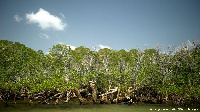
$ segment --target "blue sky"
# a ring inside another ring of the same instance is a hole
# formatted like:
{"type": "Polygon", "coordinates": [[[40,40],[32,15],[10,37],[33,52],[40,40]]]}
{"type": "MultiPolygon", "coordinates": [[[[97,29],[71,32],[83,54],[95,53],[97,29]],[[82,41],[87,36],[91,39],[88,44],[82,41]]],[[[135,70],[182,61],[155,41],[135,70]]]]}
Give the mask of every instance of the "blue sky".
{"type": "Polygon", "coordinates": [[[42,50],[46,53],[51,48],[59,43],[64,43],[75,47],[84,46],[90,48],[94,47],[101,48],[108,47],[115,50],[125,49],[127,51],[133,48],[136,49],[153,48],[158,44],[163,46],[163,49],[166,49],[168,45],[177,46],[188,40],[192,41],[195,40],[200,40],[200,0],[31,0],[0,0],[0,39],[4,41],[4,39],[16,42],[19,42],[35,50],[42,50]]]}

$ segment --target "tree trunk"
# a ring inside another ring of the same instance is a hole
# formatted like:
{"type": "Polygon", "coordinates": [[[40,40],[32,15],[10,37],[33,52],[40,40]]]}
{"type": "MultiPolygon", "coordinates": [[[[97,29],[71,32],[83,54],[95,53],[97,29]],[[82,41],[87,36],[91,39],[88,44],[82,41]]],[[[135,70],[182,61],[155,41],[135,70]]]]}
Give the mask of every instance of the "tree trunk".
{"type": "Polygon", "coordinates": [[[74,91],[80,102],[80,105],[82,105],[86,103],[86,99],[82,98],[82,97],[79,90],[76,88],[75,87],[74,91]]]}
{"type": "Polygon", "coordinates": [[[95,103],[96,105],[97,101],[97,89],[96,85],[92,82],[90,82],[90,86],[92,89],[92,95],[93,103],[95,103]]]}
{"type": "Polygon", "coordinates": [[[67,98],[65,102],[66,103],[68,103],[70,99],[72,93],[71,88],[68,92],[67,90],[67,98]]]}
{"type": "Polygon", "coordinates": [[[14,93],[14,104],[16,104],[16,99],[17,95],[18,94],[14,93]]]}
{"type": "Polygon", "coordinates": [[[117,95],[116,104],[117,104],[119,100],[120,88],[120,84],[119,82],[118,88],[117,92],[118,90],[117,95]]]}
{"type": "Polygon", "coordinates": [[[2,101],[4,105],[4,107],[7,107],[8,105],[8,103],[7,103],[3,94],[4,93],[0,93],[0,101],[2,101]]]}

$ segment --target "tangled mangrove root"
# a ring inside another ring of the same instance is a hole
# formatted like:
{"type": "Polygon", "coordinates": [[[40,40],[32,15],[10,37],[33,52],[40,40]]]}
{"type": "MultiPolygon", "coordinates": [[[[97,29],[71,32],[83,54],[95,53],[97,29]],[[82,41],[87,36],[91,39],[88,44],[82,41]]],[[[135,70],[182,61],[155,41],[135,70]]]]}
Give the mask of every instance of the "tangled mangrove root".
{"type": "MultiPolygon", "coordinates": [[[[97,88],[97,87],[94,82],[89,82],[89,84],[85,85],[78,89],[76,88],[73,89],[71,88],[68,90],[61,92],[60,92],[55,89],[47,91],[41,91],[33,93],[28,92],[24,89],[22,93],[15,93],[11,92],[7,93],[8,91],[4,93],[0,93],[0,99],[3,103],[5,107],[10,105],[6,102],[9,100],[13,100],[15,102],[20,99],[28,99],[29,104],[32,105],[35,103],[47,104],[53,104],[57,105],[61,102],[62,103],[67,103],[71,101],[69,100],[76,98],[80,101],[80,105],[84,105],[90,102],[92,102],[95,104],[99,104],[97,103],[104,104],[109,104],[111,103],[116,104],[120,103],[129,104],[136,104],[139,102],[149,103],[156,104],[160,104],[165,103],[172,102],[172,105],[189,105],[186,101],[185,103],[183,98],[175,94],[171,94],[163,95],[160,92],[153,88],[144,86],[135,88],[136,87],[129,87],[123,95],[119,85],[113,89],[109,88],[108,90],[105,90],[101,88],[97,88]],[[51,101],[54,101],[54,103],[51,103],[51,101]]],[[[199,99],[194,99],[194,102],[200,102],[200,97],[199,95],[199,99]]]]}

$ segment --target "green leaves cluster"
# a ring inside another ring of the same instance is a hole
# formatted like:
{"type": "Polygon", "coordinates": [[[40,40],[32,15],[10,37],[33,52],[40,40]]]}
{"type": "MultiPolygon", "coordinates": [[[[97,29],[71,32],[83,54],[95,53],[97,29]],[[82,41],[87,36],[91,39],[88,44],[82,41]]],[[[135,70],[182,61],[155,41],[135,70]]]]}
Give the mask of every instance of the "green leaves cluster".
{"type": "Polygon", "coordinates": [[[65,91],[70,88],[78,88],[89,83],[89,81],[94,81],[99,88],[108,89],[109,86],[114,87],[118,86],[120,83],[122,92],[124,92],[130,87],[135,87],[134,85],[146,86],[153,87],[165,94],[174,93],[186,97],[193,96],[197,97],[200,92],[200,49],[197,44],[191,49],[170,50],[166,53],[162,53],[157,49],[145,49],[144,51],[140,51],[133,49],[128,52],[124,50],[116,51],[105,48],[98,51],[91,51],[90,49],[83,46],[77,48],[73,50],[68,45],[60,44],[54,46],[50,49],[49,54],[45,54],[40,50],[36,52],[32,49],[27,47],[24,45],[17,42],[14,43],[6,40],[0,40],[0,87],[1,91],[8,90],[14,91],[20,93],[21,90],[25,88],[30,92],[36,92],[44,90],[49,90],[56,89],[59,91],[65,91]]]}

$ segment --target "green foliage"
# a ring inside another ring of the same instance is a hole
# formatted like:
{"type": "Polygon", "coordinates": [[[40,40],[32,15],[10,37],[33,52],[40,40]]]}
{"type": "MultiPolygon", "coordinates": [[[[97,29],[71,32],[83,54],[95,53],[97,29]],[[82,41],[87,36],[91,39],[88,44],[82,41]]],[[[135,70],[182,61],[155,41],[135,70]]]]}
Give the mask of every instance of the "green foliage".
{"type": "Polygon", "coordinates": [[[32,49],[27,47],[24,45],[17,42],[14,43],[6,40],[1,40],[0,43],[0,90],[10,90],[14,92],[19,92],[23,88],[27,88],[29,92],[36,92],[46,90],[44,91],[55,89],[59,91],[65,91],[70,88],[79,88],[83,85],[85,85],[92,81],[96,83],[97,87],[107,89],[110,87],[116,87],[120,84],[122,93],[126,91],[130,87],[139,84],[142,86],[147,86],[155,88],[165,95],[172,93],[182,96],[185,100],[189,100],[191,96],[198,97],[200,90],[200,48],[198,43],[193,49],[181,49],[173,52],[169,49],[169,53],[159,53],[159,51],[155,49],[146,49],[142,52],[135,49],[132,49],[128,52],[124,50],[116,51],[105,48],[98,51],[92,51],[88,48],[82,46],[72,50],[69,45],[59,44],[50,49],[49,54],[44,55],[43,51],[40,50],[36,52],[32,49]]]}

